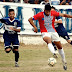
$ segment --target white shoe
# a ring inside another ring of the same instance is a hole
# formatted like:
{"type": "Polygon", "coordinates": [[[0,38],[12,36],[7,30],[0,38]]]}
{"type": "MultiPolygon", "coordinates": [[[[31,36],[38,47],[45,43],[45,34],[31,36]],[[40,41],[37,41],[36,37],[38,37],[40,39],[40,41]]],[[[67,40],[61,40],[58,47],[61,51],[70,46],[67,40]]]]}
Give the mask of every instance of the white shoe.
{"type": "Polygon", "coordinates": [[[15,62],[15,67],[19,67],[18,62],[15,62]]]}

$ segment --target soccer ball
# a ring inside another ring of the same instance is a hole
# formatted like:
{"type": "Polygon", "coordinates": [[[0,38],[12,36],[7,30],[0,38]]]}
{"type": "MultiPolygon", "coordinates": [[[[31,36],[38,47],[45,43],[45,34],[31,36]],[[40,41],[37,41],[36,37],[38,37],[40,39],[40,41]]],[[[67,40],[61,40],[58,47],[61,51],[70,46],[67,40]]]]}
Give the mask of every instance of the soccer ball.
{"type": "Polygon", "coordinates": [[[48,65],[53,67],[57,62],[55,58],[49,58],[48,61],[48,65]]]}

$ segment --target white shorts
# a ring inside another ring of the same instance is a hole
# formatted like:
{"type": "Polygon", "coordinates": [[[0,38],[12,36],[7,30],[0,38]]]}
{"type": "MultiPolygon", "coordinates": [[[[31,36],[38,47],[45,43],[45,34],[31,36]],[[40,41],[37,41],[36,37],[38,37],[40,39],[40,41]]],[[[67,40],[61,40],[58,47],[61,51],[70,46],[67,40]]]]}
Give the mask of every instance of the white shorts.
{"type": "Polygon", "coordinates": [[[46,37],[50,37],[52,41],[60,41],[60,40],[59,36],[57,32],[43,32],[42,34],[42,38],[46,37]]]}

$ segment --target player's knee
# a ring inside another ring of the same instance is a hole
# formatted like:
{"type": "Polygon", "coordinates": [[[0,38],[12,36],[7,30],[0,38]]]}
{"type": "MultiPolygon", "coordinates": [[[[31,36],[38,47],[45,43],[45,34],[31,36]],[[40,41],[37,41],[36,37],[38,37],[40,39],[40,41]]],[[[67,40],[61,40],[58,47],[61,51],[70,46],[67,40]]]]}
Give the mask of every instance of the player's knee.
{"type": "Polygon", "coordinates": [[[13,48],[13,52],[14,54],[17,50],[18,52],[18,46],[13,46],[14,50],[13,48]]]}
{"type": "Polygon", "coordinates": [[[6,47],[5,50],[6,53],[9,53],[11,51],[11,47],[6,47]]]}
{"type": "Polygon", "coordinates": [[[12,50],[10,49],[6,49],[5,52],[8,53],[12,50]]]}
{"type": "Polygon", "coordinates": [[[62,46],[60,45],[56,46],[59,48],[57,49],[62,49],[62,46]]]}

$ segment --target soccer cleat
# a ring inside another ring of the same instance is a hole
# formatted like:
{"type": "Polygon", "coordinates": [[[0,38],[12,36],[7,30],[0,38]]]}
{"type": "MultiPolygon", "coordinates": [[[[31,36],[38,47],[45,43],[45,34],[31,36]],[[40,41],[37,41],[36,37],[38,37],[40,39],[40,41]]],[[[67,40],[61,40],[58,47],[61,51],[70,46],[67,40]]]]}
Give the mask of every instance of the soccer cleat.
{"type": "Polygon", "coordinates": [[[58,58],[58,56],[55,52],[53,55],[54,58],[58,58]]]}
{"type": "Polygon", "coordinates": [[[67,70],[67,62],[63,60],[62,59],[63,65],[64,70],[67,70]]]}
{"type": "Polygon", "coordinates": [[[19,67],[18,62],[15,62],[15,67],[19,67]]]}

